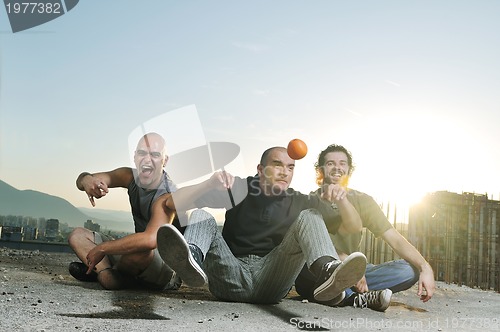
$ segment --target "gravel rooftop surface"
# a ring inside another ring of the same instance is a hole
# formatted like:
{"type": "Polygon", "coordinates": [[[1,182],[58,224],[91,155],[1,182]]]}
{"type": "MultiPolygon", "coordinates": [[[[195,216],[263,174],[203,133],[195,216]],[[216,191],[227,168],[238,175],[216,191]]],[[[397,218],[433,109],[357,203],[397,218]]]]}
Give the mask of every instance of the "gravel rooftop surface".
{"type": "Polygon", "coordinates": [[[493,291],[485,291],[441,282],[437,283],[437,290],[432,300],[427,303],[421,303],[416,295],[416,286],[407,291],[394,294],[389,308],[383,313],[367,309],[358,309],[350,307],[332,308],[301,300],[293,289],[285,300],[276,305],[259,305],[217,301],[206,288],[188,288],[183,286],[180,290],[156,292],[136,290],[106,291],[96,283],[83,283],[72,278],[67,269],[68,264],[76,259],[75,255],[67,253],[53,253],[0,248],[0,331],[212,331],[293,331],[297,330],[316,331],[466,331],[500,331],[500,294],[493,291]]]}

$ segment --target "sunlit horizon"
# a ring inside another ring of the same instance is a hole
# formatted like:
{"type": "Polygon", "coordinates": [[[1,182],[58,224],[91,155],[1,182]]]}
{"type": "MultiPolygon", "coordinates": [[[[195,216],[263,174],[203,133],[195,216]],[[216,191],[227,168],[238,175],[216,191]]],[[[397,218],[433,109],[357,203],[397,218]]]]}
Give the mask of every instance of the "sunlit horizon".
{"type": "MultiPolygon", "coordinates": [[[[143,123],[189,105],[196,105],[205,141],[230,142],[239,146],[238,166],[228,170],[241,177],[254,175],[262,152],[271,146],[286,146],[291,139],[299,138],[309,146],[308,156],[297,161],[292,187],[306,194],[316,189],[314,163],[320,151],[332,143],[343,145],[352,153],[356,168],[349,186],[370,195],[379,202],[390,201],[410,204],[425,194],[438,191],[473,192],[498,200],[500,196],[500,154],[495,150],[500,138],[499,124],[500,40],[500,2],[386,2],[285,1],[219,2],[182,2],[154,1],[155,10],[144,13],[141,3],[110,1],[83,1],[63,16],[24,32],[12,33],[5,10],[0,10],[0,179],[19,190],[31,189],[64,198],[77,207],[91,207],[86,195],[76,188],[75,181],[80,172],[96,173],[130,165],[130,134],[143,123]]],[[[167,140],[167,151],[182,151],[193,136],[193,125],[187,121],[180,125],[166,125],[162,128],[175,135],[167,140]]],[[[96,208],[130,212],[126,189],[114,189],[104,198],[96,201],[96,208]]]]}

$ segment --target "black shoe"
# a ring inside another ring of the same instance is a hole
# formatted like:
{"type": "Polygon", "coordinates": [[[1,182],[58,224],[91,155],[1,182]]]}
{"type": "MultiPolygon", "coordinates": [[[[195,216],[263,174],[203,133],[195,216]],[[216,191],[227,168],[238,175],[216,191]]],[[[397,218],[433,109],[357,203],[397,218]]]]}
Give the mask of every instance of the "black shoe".
{"type": "Polygon", "coordinates": [[[201,267],[203,264],[203,254],[201,250],[195,245],[189,244],[189,249],[192,256],[196,263],[201,267]]]}
{"type": "Polygon", "coordinates": [[[168,224],[160,227],[157,233],[157,248],[160,255],[166,264],[173,269],[186,285],[193,287],[202,287],[208,282],[207,277],[202,268],[201,268],[203,256],[200,249],[195,246],[189,246],[183,236],[174,226],[168,224]]]}
{"type": "Polygon", "coordinates": [[[88,267],[84,264],[80,262],[71,262],[69,265],[69,272],[75,279],[86,282],[96,282],[97,280],[97,273],[93,270],[90,274],[86,274],[88,267]]]}
{"type": "Polygon", "coordinates": [[[365,293],[360,293],[355,295],[354,302],[353,306],[361,308],[369,308],[374,310],[383,312],[389,307],[392,295],[392,292],[389,288],[384,290],[374,291],[369,291],[365,293]]]}
{"type": "Polygon", "coordinates": [[[365,255],[359,252],[355,252],[348,256],[344,261],[334,260],[324,265],[317,280],[313,294],[316,301],[328,301],[334,305],[332,302],[338,301],[339,302],[343,300],[344,296],[344,290],[353,286],[364,276],[366,268],[366,259],[365,255]]]}

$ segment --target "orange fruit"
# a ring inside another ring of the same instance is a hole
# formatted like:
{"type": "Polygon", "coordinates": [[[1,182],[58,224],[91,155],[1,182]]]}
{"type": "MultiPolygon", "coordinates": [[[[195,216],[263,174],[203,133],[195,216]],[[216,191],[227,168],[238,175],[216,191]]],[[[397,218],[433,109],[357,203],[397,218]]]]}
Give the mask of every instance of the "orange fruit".
{"type": "Polygon", "coordinates": [[[298,160],[304,158],[306,155],[308,150],[307,146],[302,140],[298,139],[292,139],[289,143],[287,148],[287,152],[291,159],[298,160]]]}

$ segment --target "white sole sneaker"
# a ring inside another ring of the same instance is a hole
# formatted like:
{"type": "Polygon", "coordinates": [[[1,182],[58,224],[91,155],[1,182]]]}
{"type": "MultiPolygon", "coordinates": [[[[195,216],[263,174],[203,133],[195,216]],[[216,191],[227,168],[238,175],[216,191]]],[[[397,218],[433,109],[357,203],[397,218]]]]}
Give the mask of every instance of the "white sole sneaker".
{"type": "Polygon", "coordinates": [[[329,278],[314,290],[314,299],[318,301],[330,301],[338,296],[346,289],[351,287],[357,283],[365,274],[367,261],[365,255],[359,252],[355,252],[350,255],[337,267],[329,278]]]}
{"type": "Polygon", "coordinates": [[[381,306],[373,309],[384,312],[390,305],[391,300],[393,292],[389,289],[384,289],[380,294],[380,302],[381,306]]]}
{"type": "Polygon", "coordinates": [[[390,304],[392,295],[392,291],[389,289],[385,289],[383,290],[370,291],[363,293],[359,293],[355,295],[354,300],[353,307],[362,309],[367,308],[382,312],[386,311],[390,304]]]}
{"type": "Polygon", "coordinates": [[[161,257],[168,266],[176,272],[176,273],[187,286],[194,287],[202,287],[208,282],[207,277],[203,270],[194,259],[191,253],[188,245],[183,236],[174,226],[169,224],[159,227],[157,234],[157,248],[161,257]]]}

